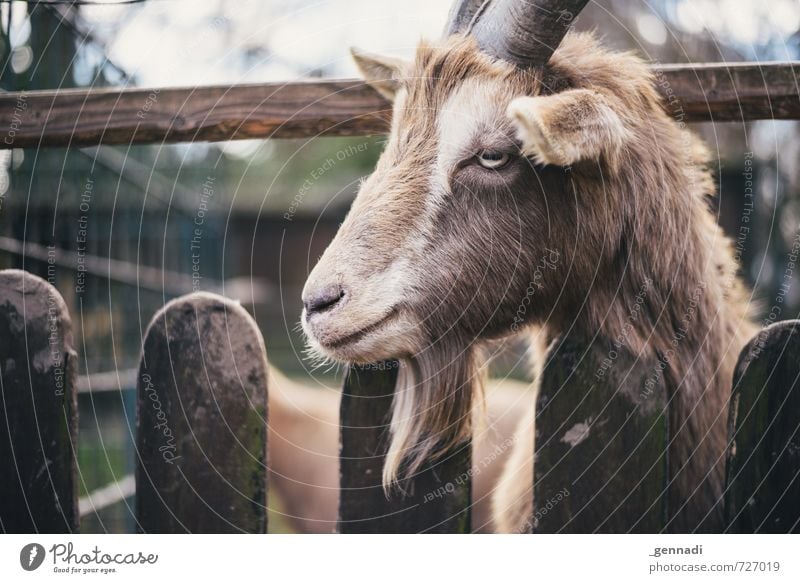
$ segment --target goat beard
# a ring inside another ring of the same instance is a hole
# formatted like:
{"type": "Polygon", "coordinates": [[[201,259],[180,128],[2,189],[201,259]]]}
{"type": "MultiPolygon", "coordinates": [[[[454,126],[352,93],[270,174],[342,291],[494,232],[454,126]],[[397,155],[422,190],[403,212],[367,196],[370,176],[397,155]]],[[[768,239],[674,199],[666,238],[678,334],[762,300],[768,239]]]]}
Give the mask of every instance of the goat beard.
{"type": "Polygon", "coordinates": [[[401,360],[392,406],[389,444],[384,465],[382,479],[384,489],[388,496],[394,488],[403,492],[410,479],[453,449],[468,441],[473,433],[473,413],[483,411],[483,396],[484,374],[480,349],[467,343],[462,343],[451,340],[440,340],[417,355],[401,360]]]}

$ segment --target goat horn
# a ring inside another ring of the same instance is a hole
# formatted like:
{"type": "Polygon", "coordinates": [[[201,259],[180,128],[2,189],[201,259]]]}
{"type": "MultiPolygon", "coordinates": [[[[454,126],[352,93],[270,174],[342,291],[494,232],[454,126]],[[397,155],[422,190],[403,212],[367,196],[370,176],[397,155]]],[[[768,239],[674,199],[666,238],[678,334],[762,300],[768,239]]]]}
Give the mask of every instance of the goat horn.
{"type": "Polygon", "coordinates": [[[458,33],[468,33],[475,17],[479,10],[487,4],[487,0],[457,0],[453,5],[450,11],[445,29],[445,37],[458,33]]]}
{"type": "Polygon", "coordinates": [[[451,11],[447,30],[449,34],[460,32],[472,34],[483,52],[520,67],[534,67],[544,65],[558,46],[574,20],[589,0],[458,0],[451,11]]]}

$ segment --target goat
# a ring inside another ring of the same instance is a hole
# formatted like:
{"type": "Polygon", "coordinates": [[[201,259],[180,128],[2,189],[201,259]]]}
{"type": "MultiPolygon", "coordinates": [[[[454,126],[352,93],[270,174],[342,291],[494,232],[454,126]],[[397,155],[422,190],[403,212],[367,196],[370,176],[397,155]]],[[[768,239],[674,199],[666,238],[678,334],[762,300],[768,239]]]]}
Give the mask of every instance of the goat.
{"type": "MultiPolygon", "coordinates": [[[[730,242],[718,226],[708,203],[716,190],[708,165],[710,154],[699,139],[666,113],[648,65],[634,54],[608,51],[590,34],[568,33],[554,21],[563,13],[510,0],[500,0],[456,13],[450,35],[437,45],[421,41],[411,62],[354,51],[354,57],[367,82],[394,104],[389,139],[374,172],[363,182],[348,215],[304,286],[302,324],[312,351],[336,361],[362,363],[395,358],[402,363],[394,400],[383,479],[387,492],[471,434],[472,409],[480,399],[480,345],[528,326],[536,355],[561,331],[625,339],[627,350],[662,362],[669,399],[668,420],[676,435],[669,445],[669,496],[682,506],[670,520],[675,531],[719,529],[728,400],[735,360],[754,330],[747,309],[748,294],[738,276],[730,242]],[[640,316],[629,326],[626,316],[637,292],[646,288],[640,316]],[[535,294],[521,315],[519,307],[532,288],[535,294]]],[[[523,530],[532,512],[533,419],[531,410],[495,495],[496,522],[500,531],[523,530]]],[[[568,2],[579,10],[586,1],[568,2]]]]}

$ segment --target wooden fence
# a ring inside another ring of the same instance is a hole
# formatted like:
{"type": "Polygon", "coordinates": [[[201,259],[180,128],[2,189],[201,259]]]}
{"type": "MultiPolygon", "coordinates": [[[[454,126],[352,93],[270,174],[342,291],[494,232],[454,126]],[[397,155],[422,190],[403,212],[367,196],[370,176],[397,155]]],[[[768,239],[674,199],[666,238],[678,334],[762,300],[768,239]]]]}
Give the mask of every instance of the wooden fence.
{"type": "MultiPolygon", "coordinates": [[[[204,294],[179,297],[156,314],[146,334],[137,380],[137,467],[134,486],[119,484],[119,492],[135,489],[137,528],[144,532],[266,532],[267,367],[263,339],[243,309],[219,296],[204,294]]],[[[649,380],[653,365],[622,354],[602,382],[595,377],[609,351],[602,341],[565,337],[553,345],[543,374],[536,423],[534,509],[530,529],[535,532],[658,532],[669,529],[670,505],[667,489],[665,390],[649,380]],[[586,434],[582,427],[602,411],[609,420],[586,434]]],[[[359,80],[189,88],[43,91],[0,94],[0,126],[7,129],[0,148],[97,145],[264,138],[367,135],[387,131],[391,105],[359,80]]],[[[20,271],[0,271],[0,383],[0,466],[12,476],[0,482],[0,529],[8,532],[70,532],[77,529],[75,359],[69,315],[56,289],[40,279],[20,271]]],[[[742,353],[733,388],[725,497],[727,532],[800,532],[800,322],[783,322],[763,330],[742,353]]],[[[386,497],[379,481],[387,444],[388,413],[398,369],[392,362],[350,369],[344,384],[341,409],[339,532],[469,532],[472,465],[470,443],[463,443],[412,479],[405,496],[386,497]]],[[[655,78],[671,114],[684,122],[800,119],[796,63],[654,65],[655,78]]]]}
{"type": "MultiPolygon", "coordinates": [[[[137,528],[143,532],[266,532],[268,381],[265,345],[253,320],[241,306],[213,293],[195,293],[171,301],[153,317],[145,336],[137,381],[137,464],[135,483],[137,528]]],[[[556,343],[549,356],[538,403],[534,532],[659,532],[667,528],[670,511],[666,485],[664,389],[647,381],[654,365],[621,353],[601,383],[596,379],[609,347],[567,337],[556,343]],[[577,435],[575,427],[602,410],[607,423],[594,426],[591,436],[577,435]]],[[[0,483],[0,529],[6,532],[75,532],[78,528],[75,446],[77,440],[75,362],[70,317],[57,290],[40,278],[19,270],[0,271],[0,389],[0,464],[7,476],[0,483]]],[[[728,481],[724,496],[727,532],[800,532],[800,321],[786,321],[765,329],[743,350],[736,373],[731,409],[728,481]]],[[[472,465],[469,443],[463,444],[413,478],[406,495],[385,496],[379,480],[386,446],[387,417],[397,371],[393,362],[351,369],[345,382],[341,408],[341,469],[340,532],[469,532],[472,465]]]]}

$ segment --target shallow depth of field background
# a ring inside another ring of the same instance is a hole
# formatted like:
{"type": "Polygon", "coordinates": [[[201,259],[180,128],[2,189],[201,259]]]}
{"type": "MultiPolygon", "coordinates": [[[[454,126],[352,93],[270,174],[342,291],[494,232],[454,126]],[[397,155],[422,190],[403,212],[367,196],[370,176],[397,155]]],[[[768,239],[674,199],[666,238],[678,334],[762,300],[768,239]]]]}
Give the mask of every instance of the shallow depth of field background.
{"type": "MultiPolygon", "coordinates": [[[[144,329],[156,310],[170,297],[196,289],[214,290],[240,300],[257,319],[265,337],[270,361],[291,376],[304,377],[309,383],[336,384],[339,370],[309,370],[297,326],[303,280],[345,216],[361,178],[369,173],[382,149],[382,137],[369,138],[325,138],[279,141],[250,140],[216,143],[0,151],[0,268],[18,267],[46,277],[47,262],[31,258],[51,247],[60,250],[55,279],[72,312],[82,375],[111,374],[91,377],[104,390],[80,394],[79,463],[82,495],[133,472],[134,374],[144,329]],[[165,292],[162,284],[142,276],[135,286],[136,265],[162,269],[181,283],[165,292]],[[79,253],[87,274],[75,271],[79,253]]],[[[238,0],[154,0],[132,5],[45,6],[16,2],[0,4],[0,86],[4,91],[109,86],[191,86],[356,76],[348,55],[349,46],[410,56],[418,39],[439,37],[451,0],[238,0]]],[[[718,203],[720,222],[741,247],[744,275],[765,307],[782,297],[780,319],[798,317],[800,289],[792,272],[788,288],[784,276],[800,235],[799,134],[797,122],[697,125],[715,155],[715,170],[721,194],[718,203]],[[749,212],[749,231],[742,231],[742,217],[749,212]]],[[[800,59],[800,4],[793,0],[603,0],[588,5],[574,28],[602,30],[609,47],[635,50],[655,63],[800,59]]],[[[131,531],[130,515],[121,503],[83,520],[82,531],[131,531]]]]}

